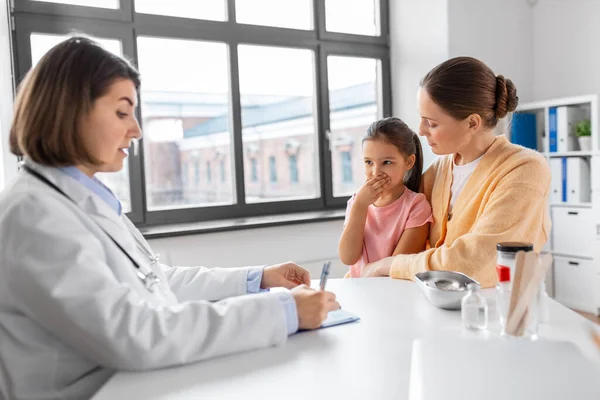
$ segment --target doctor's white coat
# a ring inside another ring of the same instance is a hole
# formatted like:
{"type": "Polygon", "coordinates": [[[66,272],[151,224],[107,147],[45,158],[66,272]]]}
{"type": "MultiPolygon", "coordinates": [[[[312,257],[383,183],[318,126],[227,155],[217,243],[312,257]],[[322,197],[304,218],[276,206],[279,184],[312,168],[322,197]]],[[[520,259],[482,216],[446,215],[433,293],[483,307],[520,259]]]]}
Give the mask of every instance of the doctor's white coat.
{"type": "Polygon", "coordinates": [[[30,166],[67,193],[73,202],[25,171],[0,196],[0,398],[13,399],[88,399],[118,370],[139,371],[189,363],[225,354],[282,344],[288,338],[283,307],[275,293],[246,295],[247,268],[219,269],[169,267],[151,262],[147,252],[138,248],[134,235],[147,247],[145,240],[125,216],[120,217],[100,198],[69,176],[57,170],[28,162],[30,166]],[[161,280],[154,292],[148,291],[137,276],[137,268],[99,227],[107,232],[133,257],[144,272],[154,271],[161,280]]]}

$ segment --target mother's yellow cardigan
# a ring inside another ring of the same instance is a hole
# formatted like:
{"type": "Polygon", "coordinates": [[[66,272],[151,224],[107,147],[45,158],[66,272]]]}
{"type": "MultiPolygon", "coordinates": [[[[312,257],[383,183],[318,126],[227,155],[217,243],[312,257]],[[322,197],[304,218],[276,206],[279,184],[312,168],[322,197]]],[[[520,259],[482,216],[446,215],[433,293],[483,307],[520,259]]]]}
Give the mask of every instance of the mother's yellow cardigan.
{"type": "Polygon", "coordinates": [[[503,136],[499,136],[485,154],[455,202],[450,218],[448,213],[451,192],[453,159],[452,155],[438,158],[425,173],[423,179],[423,191],[432,205],[434,221],[429,238],[429,249],[421,253],[396,256],[393,260],[389,276],[401,279],[413,279],[415,273],[430,270],[448,270],[462,272],[477,280],[486,288],[496,284],[496,243],[508,241],[521,241],[533,243],[535,251],[539,252],[548,238],[551,225],[547,205],[550,189],[551,174],[548,163],[539,153],[511,143],[503,136]]]}

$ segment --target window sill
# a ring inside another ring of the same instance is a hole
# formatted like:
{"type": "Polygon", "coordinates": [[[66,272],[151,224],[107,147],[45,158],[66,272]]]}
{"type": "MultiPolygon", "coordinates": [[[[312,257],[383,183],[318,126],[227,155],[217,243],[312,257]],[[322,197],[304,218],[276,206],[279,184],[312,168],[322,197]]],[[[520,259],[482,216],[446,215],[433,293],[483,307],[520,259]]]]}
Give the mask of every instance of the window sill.
{"type": "Polygon", "coordinates": [[[154,239],[208,233],[231,231],[256,228],[316,222],[344,219],[345,215],[345,209],[332,210],[307,212],[254,217],[230,219],[181,224],[164,225],[152,227],[146,227],[140,228],[140,231],[146,239],[154,239]]]}

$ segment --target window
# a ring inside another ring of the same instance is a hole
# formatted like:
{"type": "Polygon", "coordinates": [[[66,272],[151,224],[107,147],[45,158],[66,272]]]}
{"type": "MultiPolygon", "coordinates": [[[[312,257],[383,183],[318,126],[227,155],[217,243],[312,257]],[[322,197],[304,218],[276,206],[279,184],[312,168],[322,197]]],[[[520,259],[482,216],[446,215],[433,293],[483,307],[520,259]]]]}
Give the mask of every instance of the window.
{"type": "Polygon", "coordinates": [[[319,211],[342,208],[364,179],[361,149],[362,137],[370,123],[391,113],[389,58],[388,0],[158,0],[16,0],[14,13],[14,73],[16,85],[50,48],[70,35],[80,33],[95,39],[105,48],[130,60],[141,72],[138,118],[144,135],[136,152],[131,152],[127,163],[119,173],[97,175],[112,189],[135,224],[141,227],[308,211],[319,211]]]}
{"type": "Polygon", "coordinates": [[[185,187],[188,185],[189,179],[189,163],[185,162],[187,163],[182,163],[181,176],[182,186],[185,187]]]}
{"type": "Polygon", "coordinates": [[[33,0],[33,1],[49,3],[56,3],[69,5],[73,5],[95,7],[113,9],[118,9],[120,0],[33,0]]]}
{"type": "Polygon", "coordinates": [[[221,183],[224,183],[226,180],[225,166],[225,162],[224,160],[220,160],[220,177],[221,183]]]}
{"type": "Polygon", "coordinates": [[[352,166],[352,155],[350,151],[344,151],[339,154],[341,154],[342,180],[343,183],[353,183],[352,166]]]}
{"type": "Polygon", "coordinates": [[[326,12],[326,30],[332,32],[376,36],[380,35],[379,20],[379,0],[325,0],[326,12]]]}
{"type": "Polygon", "coordinates": [[[181,0],[170,0],[166,2],[163,0],[134,0],[135,8],[136,12],[141,13],[179,17],[221,21],[227,21],[226,0],[203,0],[199,1],[181,0]]]}
{"type": "Polygon", "coordinates": [[[226,176],[225,183],[218,191],[210,185],[210,163],[206,163],[206,185],[201,185],[197,179],[193,188],[177,187],[173,176],[180,164],[196,157],[206,160],[214,156],[215,150],[227,157],[231,157],[231,136],[229,122],[229,87],[227,46],[222,43],[167,39],[143,36],[138,38],[138,48],[139,68],[143,78],[141,95],[142,119],[144,134],[144,146],[147,208],[151,210],[233,203],[233,176],[226,176]],[[165,73],[165,71],[179,71],[176,73],[165,73]]]}
{"type": "Polygon", "coordinates": [[[212,179],[211,167],[211,163],[208,161],[206,164],[206,177],[207,183],[211,183],[212,179]]]}
{"type": "Polygon", "coordinates": [[[270,183],[277,183],[277,178],[276,159],[274,156],[270,156],[269,159],[270,183]]]}
{"type": "Polygon", "coordinates": [[[296,155],[290,155],[288,159],[289,159],[290,178],[290,182],[294,184],[294,183],[298,183],[298,172],[297,159],[296,155]]]}
{"type": "Polygon", "coordinates": [[[312,29],[312,0],[236,0],[236,16],[237,22],[249,24],[297,29],[308,30],[312,29]]]}
{"type": "Polygon", "coordinates": [[[362,148],[362,140],[369,125],[382,116],[382,109],[380,99],[380,75],[379,61],[375,59],[334,56],[329,56],[327,60],[328,64],[328,75],[330,114],[330,147],[333,152],[341,152],[342,157],[332,157],[333,194],[338,197],[350,195],[357,189],[356,185],[363,181],[362,148]]]}
{"type": "Polygon", "coordinates": [[[196,161],[194,165],[194,185],[196,188],[200,186],[200,166],[199,161],[196,161]]]}
{"type": "Polygon", "coordinates": [[[251,180],[254,184],[254,182],[258,182],[258,163],[256,158],[251,158],[251,180]]]}
{"type": "MultiPolygon", "coordinates": [[[[294,140],[299,142],[303,149],[302,156],[307,162],[300,161],[305,168],[306,184],[291,190],[282,186],[254,185],[246,188],[246,199],[247,203],[317,197],[319,193],[318,182],[315,178],[318,173],[318,161],[316,139],[316,127],[314,63],[314,53],[310,50],[242,45],[239,49],[240,85],[242,113],[242,135],[245,151],[245,156],[249,156],[254,148],[261,164],[268,160],[261,160],[262,153],[276,151],[283,154],[287,141],[294,140]]],[[[277,173],[274,166],[275,157],[269,158],[271,184],[277,180],[277,173]]]]}
{"type": "MultiPolygon", "coordinates": [[[[64,35],[52,35],[37,33],[32,33],[30,37],[31,47],[32,66],[36,65],[44,54],[54,46],[68,38],[70,36],[64,35]]],[[[115,39],[99,38],[94,38],[95,41],[99,43],[102,47],[111,52],[118,55],[122,55],[121,41],[115,39]]]]}

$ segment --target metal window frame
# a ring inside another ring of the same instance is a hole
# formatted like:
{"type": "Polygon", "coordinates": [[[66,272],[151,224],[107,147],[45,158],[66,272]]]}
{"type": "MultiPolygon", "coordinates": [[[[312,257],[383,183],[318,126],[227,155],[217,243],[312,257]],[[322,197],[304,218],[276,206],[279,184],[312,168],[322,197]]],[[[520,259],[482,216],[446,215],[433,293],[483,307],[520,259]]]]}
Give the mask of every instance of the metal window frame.
{"type": "MultiPolygon", "coordinates": [[[[239,218],[295,212],[337,209],[345,206],[348,197],[333,197],[331,157],[326,133],[330,126],[327,72],[327,56],[332,55],[375,58],[381,61],[381,97],[384,117],[392,114],[389,54],[388,0],[380,0],[381,35],[376,37],[327,32],[325,28],[325,0],[313,0],[314,30],[301,30],[242,24],[235,21],[235,0],[226,0],[228,21],[214,21],[135,13],[133,0],[120,0],[120,9],[116,10],[22,0],[17,0],[12,12],[14,19],[15,70],[17,83],[21,80],[31,66],[31,52],[29,36],[33,33],[52,34],[68,34],[75,30],[99,37],[118,39],[122,44],[123,54],[138,66],[137,38],[141,36],[186,40],[213,41],[228,45],[230,98],[230,125],[232,132],[232,173],[234,181],[234,204],[153,210],[147,210],[143,138],[140,143],[138,154],[129,154],[130,191],[132,211],[128,216],[140,227],[229,218],[239,218]],[[314,52],[315,101],[316,109],[315,121],[317,133],[315,145],[317,146],[320,196],[316,198],[268,202],[246,203],[245,189],[238,53],[238,45],[251,45],[307,49],[314,52]]],[[[141,100],[137,118],[141,121],[141,100]]]]}
{"type": "Polygon", "coordinates": [[[379,36],[372,36],[335,32],[326,30],[326,9],[325,0],[316,0],[314,12],[316,19],[316,24],[320,39],[333,41],[346,42],[353,42],[365,44],[382,45],[389,45],[389,4],[388,0],[376,0],[379,7],[378,11],[379,27],[379,36]]]}
{"type": "Polygon", "coordinates": [[[116,9],[112,9],[97,7],[83,6],[46,2],[42,2],[30,0],[9,0],[14,2],[14,9],[16,12],[62,16],[74,18],[89,18],[119,21],[131,21],[133,11],[132,0],[119,0],[120,7],[116,9]]]}

